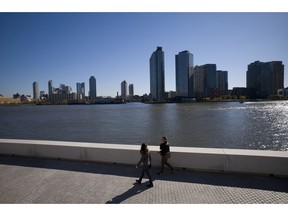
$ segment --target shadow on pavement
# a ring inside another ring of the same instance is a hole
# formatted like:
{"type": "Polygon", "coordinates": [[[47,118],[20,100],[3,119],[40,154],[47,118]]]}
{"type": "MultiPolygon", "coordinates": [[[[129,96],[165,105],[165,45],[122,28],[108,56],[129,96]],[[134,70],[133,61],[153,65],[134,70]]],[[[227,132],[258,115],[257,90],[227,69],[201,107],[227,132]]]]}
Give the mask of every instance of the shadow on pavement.
{"type": "MultiPolygon", "coordinates": [[[[161,175],[156,174],[159,170],[153,166],[151,173],[153,180],[171,181],[184,182],[198,184],[203,184],[220,186],[231,187],[249,188],[273,191],[284,192],[288,193],[288,178],[281,178],[265,176],[250,175],[223,173],[215,173],[186,170],[180,170],[179,168],[173,176],[168,169],[161,175]]],[[[104,164],[89,162],[83,162],[60,160],[55,160],[34,158],[5,156],[0,156],[0,164],[18,166],[39,168],[46,169],[53,169],[80,172],[94,173],[101,174],[122,176],[138,178],[140,174],[139,170],[132,166],[128,166],[115,164],[104,164]]],[[[114,198],[111,202],[116,203],[136,194],[136,193],[144,191],[136,187],[137,185],[125,192],[125,193],[114,198]]]]}
{"type": "Polygon", "coordinates": [[[150,189],[144,184],[139,185],[138,183],[134,183],[132,187],[128,190],[122,194],[119,195],[115,197],[111,200],[106,202],[106,204],[117,204],[121,203],[127,199],[131,197],[141,193],[148,189],[150,189]]]}

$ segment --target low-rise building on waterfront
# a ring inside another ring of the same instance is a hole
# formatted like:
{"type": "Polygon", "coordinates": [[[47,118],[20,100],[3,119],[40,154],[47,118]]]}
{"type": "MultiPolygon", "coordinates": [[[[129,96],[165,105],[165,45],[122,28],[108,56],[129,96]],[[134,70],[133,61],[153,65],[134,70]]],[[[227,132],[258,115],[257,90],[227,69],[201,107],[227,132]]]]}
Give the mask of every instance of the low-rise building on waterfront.
{"type": "Polygon", "coordinates": [[[9,104],[20,103],[21,102],[20,97],[15,99],[13,98],[2,96],[0,96],[0,104],[9,104]]]}
{"type": "Polygon", "coordinates": [[[70,93],[68,94],[49,94],[49,102],[62,102],[66,101],[68,102],[74,100],[81,100],[82,98],[82,94],[76,93],[70,93]]]}
{"type": "Polygon", "coordinates": [[[287,97],[288,95],[288,87],[286,88],[278,89],[277,94],[279,96],[287,97]]]}

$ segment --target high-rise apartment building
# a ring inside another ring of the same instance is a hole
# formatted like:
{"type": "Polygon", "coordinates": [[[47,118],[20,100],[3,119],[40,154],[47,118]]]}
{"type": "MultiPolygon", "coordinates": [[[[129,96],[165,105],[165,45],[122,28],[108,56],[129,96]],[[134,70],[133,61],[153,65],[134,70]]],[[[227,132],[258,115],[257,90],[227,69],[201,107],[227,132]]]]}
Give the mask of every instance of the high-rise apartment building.
{"type": "Polygon", "coordinates": [[[216,89],[219,91],[228,91],[228,71],[217,70],[216,73],[216,89]]]}
{"type": "Polygon", "coordinates": [[[248,69],[246,73],[246,80],[247,94],[252,98],[266,98],[271,95],[276,95],[278,90],[284,87],[284,66],[281,61],[277,61],[265,62],[256,61],[248,65],[248,69]]]}
{"type": "Polygon", "coordinates": [[[150,58],[150,93],[153,101],[162,101],[164,100],[165,88],[165,78],[164,59],[164,53],[162,49],[162,47],[157,47],[157,50],[153,52],[150,58]]]}
{"type": "Polygon", "coordinates": [[[193,56],[190,52],[186,50],[186,51],[179,52],[179,54],[175,56],[176,85],[176,96],[181,97],[188,97],[190,96],[189,91],[189,79],[190,75],[189,73],[191,69],[192,67],[193,69],[193,56]]]}
{"type": "Polygon", "coordinates": [[[202,98],[204,95],[204,68],[200,66],[195,66],[193,69],[193,75],[192,73],[193,79],[193,97],[200,98],[202,98]]]}
{"type": "Polygon", "coordinates": [[[78,94],[82,95],[82,99],[86,98],[85,97],[85,83],[83,82],[81,83],[76,83],[76,88],[77,94],[78,94]]]}
{"type": "Polygon", "coordinates": [[[96,78],[93,76],[91,76],[89,80],[89,95],[90,99],[95,99],[97,97],[96,84],[96,78]]]}
{"type": "Polygon", "coordinates": [[[134,96],[134,85],[133,84],[129,84],[129,96],[134,96]]]}
{"type": "Polygon", "coordinates": [[[48,94],[53,94],[54,92],[52,80],[49,80],[48,83],[48,94]]]}
{"type": "Polygon", "coordinates": [[[40,94],[38,82],[33,82],[33,98],[34,100],[38,100],[40,98],[40,94]]]}
{"type": "Polygon", "coordinates": [[[214,97],[213,93],[215,92],[216,88],[216,64],[204,64],[206,65],[199,66],[195,66],[193,69],[193,96],[197,98],[208,97],[214,97]]]}
{"type": "Polygon", "coordinates": [[[127,91],[127,82],[124,80],[121,84],[121,97],[123,98],[127,98],[127,94],[128,96],[127,91]]]}

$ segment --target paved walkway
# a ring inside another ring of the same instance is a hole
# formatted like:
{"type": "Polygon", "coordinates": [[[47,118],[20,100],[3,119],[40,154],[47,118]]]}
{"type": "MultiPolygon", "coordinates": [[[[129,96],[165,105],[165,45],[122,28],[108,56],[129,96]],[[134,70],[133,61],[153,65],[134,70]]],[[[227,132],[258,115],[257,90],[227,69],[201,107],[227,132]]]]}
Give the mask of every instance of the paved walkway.
{"type": "Polygon", "coordinates": [[[40,203],[44,204],[49,203],[67,203],[71,204],[82,203],[92,203],[96,204],[115,203],[126,203],[175,204],[179,203],[184,204],[190,204],[194,203],[203,204],[209,203],[216,204],[252,204],[259,203],[288,204],[288,179],[272,177],[234,174],[228,174],[199,172],[187,170],[177,170],[174,176],[168,170],[161,176],[156,175],[158,168],[152,168],[151,172],[154,179],[154,188],[147,188],[148,179],[144,179],[145,181],[140,185],[134,183],[138,177],[141,170],[131,166],[64,161],[41,159],[16,157],[0,156],[0,203],[40,203]]]}

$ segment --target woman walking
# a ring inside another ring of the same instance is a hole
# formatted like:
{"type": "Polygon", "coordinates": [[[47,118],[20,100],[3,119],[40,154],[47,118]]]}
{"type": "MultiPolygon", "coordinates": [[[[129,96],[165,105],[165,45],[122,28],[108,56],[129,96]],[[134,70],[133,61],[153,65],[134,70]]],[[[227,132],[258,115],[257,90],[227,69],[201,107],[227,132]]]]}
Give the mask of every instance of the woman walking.
{"type": "Polygon", "coordinates": [[[161,163],[161,169],[159,173],[158,171],[158,175],[162,174],[164,171],[164,165],[166,165],[171,169],[171,173],[174,174],[174,169],[168,162],[168,158],[170,158],[171,157],[170,152],[170,148],[168,144],[168,140],[167,137],[162,137],[162,143],[160,145],[160,152],[159,152],[162,158],[161,163]]]}
{"type": "Polygon", "coordinates": [[[142,162],[143,164],[143,166],[141,175],[139,179],[140,180],[136,180],[137,183],[141,184],[143,176],[145,171],[148,177],[150,182],[147,186],[148,187],[153,187],[153,183],[149,170],[151,167],[151,157],[150,152],[146,144],[144,143],[143,143],[140,150],[141,158],[139,162],[137,163],[136,168],[138,168],[142,162]]]}

